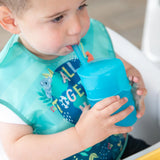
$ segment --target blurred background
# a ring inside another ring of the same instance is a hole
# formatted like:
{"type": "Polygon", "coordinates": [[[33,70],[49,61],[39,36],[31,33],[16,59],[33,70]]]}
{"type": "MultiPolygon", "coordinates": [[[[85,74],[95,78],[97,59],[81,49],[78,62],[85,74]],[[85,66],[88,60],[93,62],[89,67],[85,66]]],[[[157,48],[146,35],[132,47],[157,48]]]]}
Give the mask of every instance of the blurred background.
{"type": "MultiPolygon", "coordinates": [[[[143,29],[144,20],[146,4],[146,0],[88,0],[88,5],[89,14],[91,17],[96,19],[100,21],[108,27],[109,27],[119,33],[130,41],[138,47],[140,48],[141,46],[142,33],[143,29]]],[[[6,32],[0,27],[0,51],[5,44],[10,36],[11,35],[6,32]]]]}
{"type": "Polygon", "coordinates": [[[109,27],[119,33],[138,47],[142,46],[141,45],[141,41],[142,37],[143,29],[145,14],[146,4],[146,0],[88,0],[89,7],[88,5],[88,7],[90,16],[100,21],[108,27],[109,27]]]}

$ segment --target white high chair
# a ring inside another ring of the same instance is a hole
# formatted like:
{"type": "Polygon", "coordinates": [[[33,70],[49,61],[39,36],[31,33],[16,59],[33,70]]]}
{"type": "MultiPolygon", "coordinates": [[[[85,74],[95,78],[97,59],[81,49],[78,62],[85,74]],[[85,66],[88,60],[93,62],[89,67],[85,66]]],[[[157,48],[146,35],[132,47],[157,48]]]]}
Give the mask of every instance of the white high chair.
{"type": "Polygon", "coordinates": [[[142,50],[143,52],[149,60],[151,60],[156,66],[160,68],[160,0],[147,0],[147,5],[145,19],[143,35],[142,42],[142,50]]]}
{"type": "MultiPolygon", "coordinates": [[[[153,65],[141,52],[141,51],[124,38],[117,33],[112,30],[108,28],[107,29],[108,31],[112,40],[115,52],[119,54],[119,55],[137,68],[141,73],[144,79],[145,84],[148,91],[148,93],[145,99],[146,107],[146,112],[143,118],[137,121],[137,122],[134,127],[134,129],[132,133],[135,137],[144,139],[147,143],[153,144],[159,141],[160,139],[160,129],[159,124],[160,120],[159,117],[160,113],[159,108],[160,107],[159,102],[160,76],[159,78],[160,72],[160,70],[153,65]]],[[[0,160],[7,160],[7,159],[0,145],[0,160]]]]}
{"type": "Polygon", "coordinates": [[[144,140],[150,144],[153,144],[159,141],[160,141],[160,90],[160,69],[159,69],[149,61],[141,51],[128,41],[124,38],[109,28],[108,31],[111,37],[116,54],[117,53],[123,58],[137,68],[140,72],[143,78],[148,92],[146,97],[145,99],[146,111],[144,116],[140,119],[137,122],[134,126],[134,129],[131,134],[133,134],[136,138],[140,138],[144,140]]]}

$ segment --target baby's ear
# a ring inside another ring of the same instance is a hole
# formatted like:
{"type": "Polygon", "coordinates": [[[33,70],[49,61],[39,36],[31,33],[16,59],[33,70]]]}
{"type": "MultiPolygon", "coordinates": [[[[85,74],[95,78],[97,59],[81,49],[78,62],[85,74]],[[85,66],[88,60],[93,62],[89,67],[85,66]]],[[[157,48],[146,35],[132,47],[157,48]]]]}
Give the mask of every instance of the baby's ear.
{"type": "Polygon", "coordinates": [[[17,25],[14,17],[12,13],[8,8],[4,6],[0,6],[0,24],[4,29],[13,34],[17,34],[21,32],[20,31],[18,25],[17,25]]]}

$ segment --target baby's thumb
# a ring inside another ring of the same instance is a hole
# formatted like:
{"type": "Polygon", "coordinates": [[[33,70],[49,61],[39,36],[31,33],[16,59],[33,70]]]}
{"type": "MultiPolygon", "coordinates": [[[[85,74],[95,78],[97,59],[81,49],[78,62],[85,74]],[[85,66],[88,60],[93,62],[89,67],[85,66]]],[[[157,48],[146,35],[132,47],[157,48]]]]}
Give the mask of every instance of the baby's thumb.
{"type": "Polygon", "coordinates": [[[89,108],[90,110],[90,105],[86,105],[83,109],[83,107],[80,108],[82,111],[81,117],[82,116],[87,112],[88,112],[89,108]]]}

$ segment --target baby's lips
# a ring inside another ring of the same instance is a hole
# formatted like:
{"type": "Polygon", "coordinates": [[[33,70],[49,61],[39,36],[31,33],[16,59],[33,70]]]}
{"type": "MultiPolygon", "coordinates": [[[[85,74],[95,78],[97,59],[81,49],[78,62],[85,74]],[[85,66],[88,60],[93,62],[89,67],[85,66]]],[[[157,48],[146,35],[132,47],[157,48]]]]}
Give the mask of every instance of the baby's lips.
{"type": "MultiPolygon", "coordinates": [[[[73,50],[72,45],[67,45],[69,46],[65,46],[70,50],[73,50]]],[[[72,44],[75,45],[79,45],[79,41],[78,43],[72,44]]]]}
{"type": "Polygon", "coordinates": [[[72,46],[70,45],[69,46],[65,46],[70,50],[73,50],[72,46]]]}

